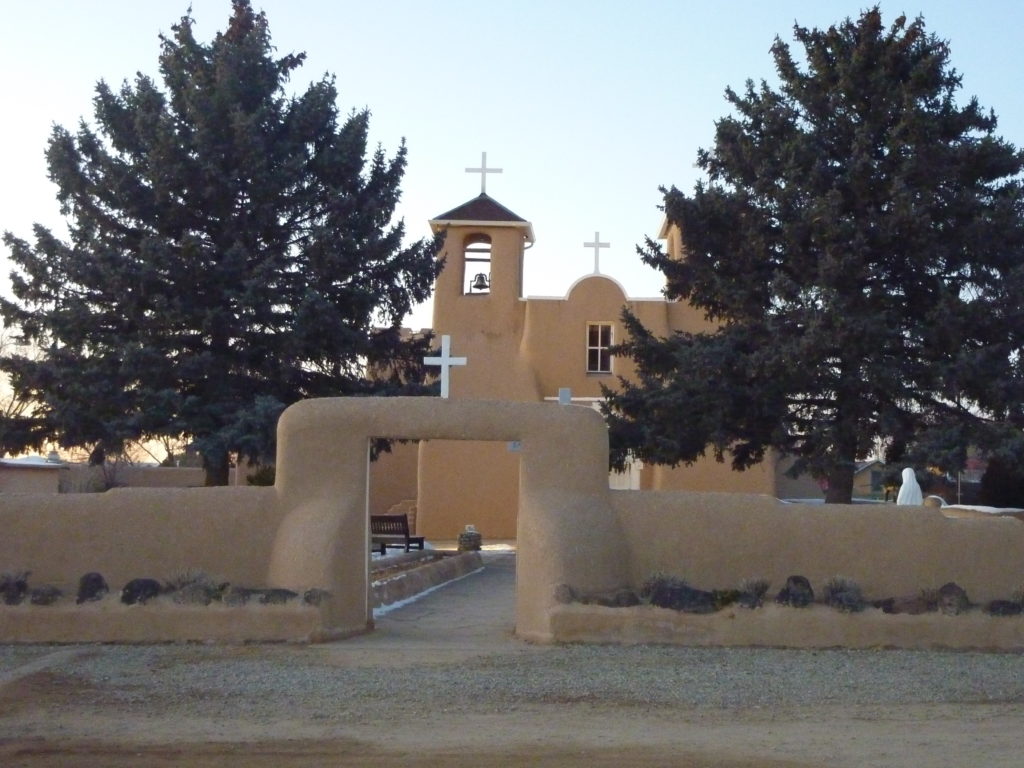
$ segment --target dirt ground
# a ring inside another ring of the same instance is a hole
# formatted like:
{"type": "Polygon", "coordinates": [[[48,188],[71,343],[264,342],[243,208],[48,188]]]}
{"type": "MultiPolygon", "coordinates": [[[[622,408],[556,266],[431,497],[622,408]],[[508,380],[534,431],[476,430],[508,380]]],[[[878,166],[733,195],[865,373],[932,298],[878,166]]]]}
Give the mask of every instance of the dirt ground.
{"type": "Polygon", "coordinates": [[[1020,727],[1024,719],[1021,707],[943,707],[794,709],[767,712],[735,711],[713,715],[696,711],[639,715],[624,708],[568,706],[560,709],[541,708],[489,718],[467,718],[455,723],[427,716],[421,722],[351,727],[351,738],[264,739],[256,731],[236,730],[232,741],[197,740],[188,719],[171,717],[136,725],[147,733],[144,741],[123,734],[112,741],[108,722],[79,721],[83,730],[93,728],[107,739],[61,738],[58,730],[46,738],[0,738],[0,766],[109,768],[184,765],[206,768],[244,766],[283,768],[322,766],[524,766],[599,768],[618,766],[660,766],[740,768],[806,768],[810,766],[1021,766],[1020,727]]]}
{"type": "MultiPolygon", "coordinates": [[[[706,705],[621,694],[623,689],[593,681],[575,688],[571,681],[593,652],[601,665],[613,657],[628,679],[642,679],[651,666],[685,658],[655,649],[564,649],[528,646],[510,636],[515,570],[506,561],[379,619],[375,634],[323,646],[65,646],[0,648],[0,766],[110,768],[171,765],[294,768],[309,766],[538,766],[594,768],[617,766],[718,766],[722,768],[784,768],[886,766],[905,768],[1018,768],[1024,764],[1024,683],[1009,682],[1001,698],[983,694],[942,694],[905,704],[880,693],[877,703],[865,699],[856,668],[835,695],[778,693],[734,704],[710,691],[706,705]],[[542,670],[522,691],[515,690],[507,670],[542,670]],[[277,680],[273,674],[290,670],[307,675],[277,680]],[[341,688],[319,687],[326,678],[339,680],[341,688]],[[376,687],[377,696],[352,686],[376,687]],[[566,678],[553,680],[564,663],[566,678]]],[[[949,654],[925,658],[882,653],[855,657],[870,666],[875,659],[895,676],[901,663],[936,664],[939,677],[970,677],[979,657],[949,654]]],[[[833,663],[838,676],[850,659],[825,655],[771,655],[799,672],[805,663],[833,663]]],[[[997,657],[999,675],[1014,676],[1024,663],[1008,655],[997,657]]],[[[738,649],[719,658],[734,668],[750,658],[738,649]]],[[[963,679],[957,691],[974,689],[963,679]]],[[[701,683],[703,669],[689,679],[701,683]]]]}

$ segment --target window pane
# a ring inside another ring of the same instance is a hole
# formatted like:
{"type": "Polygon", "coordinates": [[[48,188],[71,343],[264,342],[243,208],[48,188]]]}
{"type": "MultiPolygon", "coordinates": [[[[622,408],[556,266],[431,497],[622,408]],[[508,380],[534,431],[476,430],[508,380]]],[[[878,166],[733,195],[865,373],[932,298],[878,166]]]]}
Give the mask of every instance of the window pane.
{"type": "Polygon", "coordinates": [[[603,323],[587,323],[587,372],[611,373],[611,356],[608,350],[612,343],[612,325],[603,323]]]}

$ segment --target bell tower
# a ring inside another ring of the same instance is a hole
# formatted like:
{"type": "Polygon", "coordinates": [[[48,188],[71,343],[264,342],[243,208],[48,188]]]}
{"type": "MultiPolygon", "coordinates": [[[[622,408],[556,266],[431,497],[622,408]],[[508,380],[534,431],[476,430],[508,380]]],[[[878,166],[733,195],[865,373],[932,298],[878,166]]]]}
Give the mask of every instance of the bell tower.
{"type": "Polygon", "coordinates": [[[494,332],[503,329],[508,330],[515,315],[521,311],[524,254],[526,248],[533,244],[534,238],[531,224],[483,192],[479,196],[431,220],[430,225],[434,232],[445,232],[446,238],[442,254],[446,262],[435,286],[433,327],[436,334],[456,334],[470,330],[494,332]]]}
{"type": "MultiPolygon", "coordinates": [[[[448,398],[454,400],[541,401],[537,380],[524,354],[522,346],[527,306],[522,296],[524,251],[535,242],[532,224],[491,198],[483,188],[479,196],[430,220],[431,231],[446,234],[441,256],[445,262],[434,289],[433,330],[436,338],[450,336],[451,354],[466,358],[466,364],[451,371],[448,398]]],[[[452,538],[468,524],[475,524],[486,538],[516,538],[519,473],[519,455],[501,442],[421,441],[419,455],[417,531],[422,535],[452,538]]]]}

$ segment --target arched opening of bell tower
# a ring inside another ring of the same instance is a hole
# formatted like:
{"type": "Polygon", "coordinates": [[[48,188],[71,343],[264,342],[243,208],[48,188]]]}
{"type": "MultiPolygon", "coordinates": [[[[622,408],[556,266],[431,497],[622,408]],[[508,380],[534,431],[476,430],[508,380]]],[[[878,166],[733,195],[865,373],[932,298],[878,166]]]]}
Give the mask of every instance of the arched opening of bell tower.
{"type": "Polygon", "coordinates": [[[465,236],[463,248],[463,295],[477,295],[490,293],[491,285],[491,261],[492,241],[489,235],[482,233],[473,233],[465,236]]]}

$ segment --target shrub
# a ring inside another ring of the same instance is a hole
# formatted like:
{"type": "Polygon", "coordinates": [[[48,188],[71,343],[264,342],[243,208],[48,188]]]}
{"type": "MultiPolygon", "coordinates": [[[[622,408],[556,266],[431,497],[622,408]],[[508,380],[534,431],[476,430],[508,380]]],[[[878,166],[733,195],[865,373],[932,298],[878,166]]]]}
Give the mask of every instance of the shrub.
{"type": "Polygon", "coordinates": [[[858,612],[863,610],[866,605],[860,586],[852,580],[836,575],[825,584],[822,595],[825,604],[843,612],[858,612]]]}

